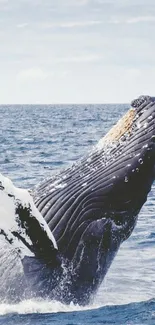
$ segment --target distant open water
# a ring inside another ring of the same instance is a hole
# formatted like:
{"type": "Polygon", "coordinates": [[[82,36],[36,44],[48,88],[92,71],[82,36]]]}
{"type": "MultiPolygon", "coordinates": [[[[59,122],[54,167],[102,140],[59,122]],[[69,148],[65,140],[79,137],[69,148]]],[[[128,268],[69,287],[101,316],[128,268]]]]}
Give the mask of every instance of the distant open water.
{"type": "MultiPolygon", "coordinates": [[[[12,179],[15,185],[20,187],[31,188],[40,181],[54,173],[60,169],[68,166],[87,153],[117,120],[124,114],[127,109],[127,105],[34,105],[27,105],[25,106],[0,106],[0,172],[12,179]]],[[[140,213],[138,222],[136,228],[131,236],[121,247],[104,281],[95,297],[92,305],[84,308],[72,305],[67,306],[55,301],[32,300],[24,301],[16,305],[11,305],[1,302],[0,305],[0,324],[16,325],[21,324],[26,325],[30,324],[51,325],[49,324],[60,325],[106,324],[129,325],[136,324],[140,325],[145,324],[155,325],[155,187],[150,194],[147,202],[140,213]]]]}

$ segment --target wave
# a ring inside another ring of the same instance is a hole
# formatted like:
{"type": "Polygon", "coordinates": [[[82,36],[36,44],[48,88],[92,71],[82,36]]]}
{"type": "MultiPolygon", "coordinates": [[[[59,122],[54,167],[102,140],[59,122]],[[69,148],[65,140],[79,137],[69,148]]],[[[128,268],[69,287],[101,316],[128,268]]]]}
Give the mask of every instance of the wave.
{"type": "Polygon", "coordinates": [[[83,307],[71,303],[68,305],[66,305],[58,301],[53,300],[33,299],[27,299],[29,300],[24,300],[16,304],[10,304],[4,303],[0,304],[0,316],[8,314],[23,314],[21,315],[28,314],[32,314],[36,313],[43,314],[55,313],[66,312],[85,311],[88,310],[97,309],[101,307],[102,306],[93,304],[83,307]]]}
{"type": "Polygon", "coordinates": [[[140,325],[145,324],[154,325],[155,317],[155,300],[153,299],[151,300],[145,301],[138,303],[132,303],[123,305],[105,306],[90,305],[86,307],[81,307],[77,305],[70,304],[68,306],[56,301],[40,300],[25,300],[17,304],[10,305],[8,304],[0,304],[0,322],[3,321],[3,324],[28,324],[51,324],[51,323],[64,325],[73,324],[113,324],[117,325],[134,324],[140,325]]]}

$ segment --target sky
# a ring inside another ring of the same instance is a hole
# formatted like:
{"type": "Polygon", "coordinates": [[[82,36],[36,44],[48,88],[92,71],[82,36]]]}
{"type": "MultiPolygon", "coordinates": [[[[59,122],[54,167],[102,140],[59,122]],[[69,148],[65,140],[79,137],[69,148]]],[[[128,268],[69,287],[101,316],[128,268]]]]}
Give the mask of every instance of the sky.
{"type": "Polygon", "coordinates": [[[0,0],[0,104],[37,104],[74,103],[125,103],[142,94],[155,95],[155,0],[149,0],[22,0],[0,0]]]}

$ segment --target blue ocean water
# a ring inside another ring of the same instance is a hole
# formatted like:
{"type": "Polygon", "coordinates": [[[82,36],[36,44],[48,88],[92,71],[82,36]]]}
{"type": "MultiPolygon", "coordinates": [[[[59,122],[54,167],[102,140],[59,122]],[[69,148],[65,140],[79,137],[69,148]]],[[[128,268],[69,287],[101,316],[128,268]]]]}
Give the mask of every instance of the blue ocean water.
{"type": "MultiPolygon", "coordinates": [[[[0,134],[0,172],[9,177],[13,181],[15,185],[20,187],[31,188],[46,177],[69,165],[87,153],[107,131],[125,112],[128,109],[129,105],[25,105],[13,105],[9,106],[0,106],[1,121],[0,134]]],[[[58,325],[61,324],[67,325],[98,324],[140,324],[155,324],[155,232],[154,228],[155,220],[155,188],[153,187],[148,199],[139,216],[138,223],[132,235],[122,246],[96,296],[92,304],[84,308],[72,305],[66,306],[56,301],[32,300],[23,301],[15,305],[10,304],[0,298],[0,324],[35,324],[47,325],[52,324],[58,325]]]]}

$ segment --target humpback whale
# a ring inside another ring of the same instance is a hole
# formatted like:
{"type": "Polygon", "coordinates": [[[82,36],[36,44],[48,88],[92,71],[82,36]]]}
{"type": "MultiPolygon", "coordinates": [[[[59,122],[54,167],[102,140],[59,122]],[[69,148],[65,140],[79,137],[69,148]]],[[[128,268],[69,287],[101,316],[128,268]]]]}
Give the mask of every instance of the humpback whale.
{"type": "Polygon", "coordinates": [[[24,284],[35,296],[48,297],[60,300],[66,303],[74,302],[83,305],[88,303],[102,282],[122,242],[130,236],[135,226],[139,212],[146,201],[155,177],[155,97],[142,96],[132,101],[130,109],[120,120],[99,142],[86,156],[69,168],[64,170],[39,184],[29,194],[28,191],[15,188],[9,180],[0,175],[0,209],[1,213],[0,228],[0,233],[4,238],[15,250],[20,258],[24,273],[24,284]],[[4,212],[4,204],[9,208],[4,212]]]}

